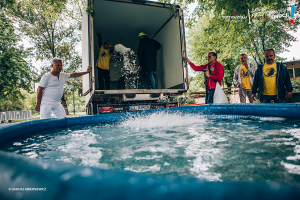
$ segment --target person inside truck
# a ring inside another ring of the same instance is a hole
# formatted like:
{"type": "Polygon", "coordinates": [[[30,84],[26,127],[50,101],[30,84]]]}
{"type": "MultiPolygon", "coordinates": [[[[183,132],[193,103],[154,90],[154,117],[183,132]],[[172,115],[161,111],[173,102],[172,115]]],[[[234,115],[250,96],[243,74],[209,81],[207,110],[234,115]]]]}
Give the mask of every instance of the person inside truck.
{"type": "Polygon", "coordinates": [[[102,37],[101,32],[97,32],[99,51],[99,55],[97,60],[96,65],[98,68],[98,76],[99,90],[109,90],[110,88],[110,78],[109,63],[112,55],[114,51],[114,49],[110,43],[109,41],[105,41],[102,39],[102,37]],[[105,45],[102,45],[102,41],[104,41],[104,44],[105,45]],[[105,86],[104,84],[105,81],[105,86]]]}
{"type": "Polygon", "coordinates": [[[138,57],[140,65],[142,69],[142,73],[147,73],[151,86],[152,89],[157,89],[157,79],[156,75],[157,61],[157,51],[160,49],[161,45],[159,42],[153,39],[148,38],[145,33],[141,32],[138,36],[140,40],[140,42],[138,48],[138,57]]]}
{"type": "Polygon", "coordinates": [[[196,71],[203,71],[205,76],[205,83],[206,89],[205,100],[205,104],[212,104],[213,102],[214,92],[216,87],[216,83],[219,83],[221,86],[221,81],[223,80],[224,74],[224,70],[222,64],[217,61],[217,54],[214,52],[209,52],[207,55],[208,64],[197,66],[192,63],[187,57],[184,57],[184,60],[188,62],[192,69],[196,71]]]}
{"type": "Polygon", "coordinates": [[[63,67],[63,63],[62,59],[56,57],[53,58],[51,66],[52,68],[51,72],[46,73],[42,77],[37,90],[37,100],[35,108],[35,111],[40,112],[40,119],[47,119],[51,118],[51,111],[56,118],[62,118],[66,117],[65,111],[61,103],[61,99],[63,94],[63,89],[65,81],[69,78],[77,78],[89,73],[92,69],[92,67],[88,65],[87,71],[83,72],[67,73],[61,72],[63,67]]]}

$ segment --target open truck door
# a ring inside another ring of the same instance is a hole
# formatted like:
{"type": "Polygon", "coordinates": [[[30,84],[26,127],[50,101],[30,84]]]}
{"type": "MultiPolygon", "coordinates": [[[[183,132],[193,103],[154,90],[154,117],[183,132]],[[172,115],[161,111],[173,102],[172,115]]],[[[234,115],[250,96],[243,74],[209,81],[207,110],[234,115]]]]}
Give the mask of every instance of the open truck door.
{"type": "MultiPolygon", "coordinates": [[[[90,38],[91,34],[91,32],[89,26],[90,21],[88,15],[85,11],[82,18],[82,71],[86,71],[89,65],[91,65],[91,53],[90,55],[91,49],[90,43],[89,41],[93,38],[90,38]]],[[[82,94],[85,96],[92,91],[92,81],[94,76],[94,71],[93,69],[90,73],[84,76],[83,77],[82,94]]]]}

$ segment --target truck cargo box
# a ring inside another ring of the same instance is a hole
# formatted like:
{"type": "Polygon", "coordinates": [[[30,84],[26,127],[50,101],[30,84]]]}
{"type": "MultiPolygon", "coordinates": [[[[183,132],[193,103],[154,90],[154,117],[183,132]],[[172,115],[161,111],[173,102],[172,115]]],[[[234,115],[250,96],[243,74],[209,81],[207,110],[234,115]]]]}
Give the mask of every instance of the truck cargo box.
{"type": "Polygon", "coordinates": [[[136,104],[147,102],[155,103],[163,96],[172,96],[182,94],[188,90],[188,74],[186,62],[183,59],[186,49],[183,16],[182,10],[178,7],[150,1],[110,0],[88,0],[88,8],[93,11],[95,16],[84,14],[82,24],[82,66],[84,71],[89,64],[94,68],[90,74],[83,77],[83,93],[86,97],[86,105],[90,111],[89,114],[96,114],[95,112],[97,105],[129,103],[136,104]],[[135,60],[134,66],[139,68],[139,63],[137,55],[139,42],[138,33],[143,32],[150,38],[157,40],[162,45],[157,55],[157,71],[158,89],[151,89],[150,82],[145,74],[141,75],[138,70],[129,73],[124,67],[124,60],[123,55],[116,53],[111,57],[109,70],[111,78],[109,89],[99,90],[98,69],[96,63],[99,53],[98,40],[96,32],[101,32],[104,40],[109,41],[112,45],[121,44],[130,49],[134,52],[130,59],[135,60]]]}

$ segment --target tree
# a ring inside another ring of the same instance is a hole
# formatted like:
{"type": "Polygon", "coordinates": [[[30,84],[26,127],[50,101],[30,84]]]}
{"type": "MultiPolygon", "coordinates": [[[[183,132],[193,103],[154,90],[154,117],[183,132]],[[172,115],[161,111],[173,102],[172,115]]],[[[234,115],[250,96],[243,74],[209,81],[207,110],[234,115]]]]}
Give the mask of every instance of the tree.
{"type": "MultiPolygon", "coordinates": [[[[199,20],[188,32],[188,45],[189,55],[190,59],[194,61],[198,65],[207,63],[206,56],[208,52],[216,52],[218,56],[217,59],[223,65],[224,69],[224,82],[229,88],[232,84],[232,79],[235,67],[239,60],[237,55],[239,55],[239,37],[226,37],[232,33],[233,29],[232,30],[233,25],[231,24],[219,28],[218,31],[214,30],[210,30],[210,24],[212,19],[213,13],[207,13],[201,18],[199,20]],[[211,32],[215,32],[212,35],[211,32]]],[[[198,77],[200,83],[204,81],[203,75],[198,77]]]]}
{"type": "Polygon", "coordinates": [[[1,0],[0,3],[0,8],[2,8],[2,13],[3,11],[3,9],[6,8],[11,8],[15,5],[16,1],[17,0],[1,0]]]}
{"type": "Polygon", "coordinates": [[[189,77],[189,89],[187,93],[190,94],[188,93],[194,92],[198,92],[200,90],[205,90],[204,77],[205,76],[201,73],[198,73],[197,75],[193,77],[189,77]]]}
{"type": "MultiPolygon", "coordinates": [[[[47,61],[51,61],[53,57],[61,57],[64,61],[64,71],[69,73],[74,72],[81,68],[81,57],[75,49],[81,38],[81,34],[79,30],[82,26],[79,22],[78,12],[72,12],[73,10],[69,7],[81,5],[79,1],[72,1],[73,4],[69,6],[66,0],[24,0],[19,2],[12,11],[14,17],[18,20],[20,29],[23,34],[28,37],[34,46],[36,60],[47,61]]],[[[81,85],[81,79],[73,79],[75,80],[65,82],[67,86],[62,99],[62,103],[67,109],[66,99],[71,90],[70,87],[74,90],[78,89],[81,85]]],[[[46,72],[51,70],[50,64],[45,64],[42,68],[42,72],[40,77],[46,72]]]]}
{"type": "MultiPolygon", "coordinates": [[[[277,55],[285,50],[290,46],[290,43],[296,40],[288,31],[295,31],[299,23],[299,19],[294,18],[295,23],[290,23],[290,14],[288,10],[290,6],[288,1],[269,0],[267,1],[262,0],[246,1],[228,1],[224,0],[216,1],[203,0],[197,1],[198,5],[191,17],[188,18],[187,25],[190,29],[188,32],[188,44],[189,56],[198,64],[206,63],[205,58],[206,52],[213,51],[218,54],[218,61],[223,64],[225,71],[225,75],[224,82],[230,87],[233,71],[238,63],[238,58],[241,53],[246,53],[250,59],[257,64],[264,64],[264,51],[269,48],[273,48],[277,55]]],[[[195,2],[190,0],[184,1],[180,0],[174,2],[181,4],[185,8],[188,3],[195,2]]],[[[295,14],[299,14],[299,0],[296,4],[295,14]]],[[[278,61],[283,59],[277,56],[278,61]]]]}
{"type": "MultiPolygon", "coordinates": [[[[209,25],[205,31],[207,35],[211,35],[225,27],[228,27],[222,36],[222,38],[215,37],[215,39],[223,41],[223,46],[228,45],[236,44],[236,40],[228,40],[227,38],[239,37],[238,47],[241,47],[241,51],[251,56],[257,64],[263,63],[263,54],[265,49],[273,48],[277,54],[282,52],[287,49],[285,48],[290,46],[290,43],[296,40],[293,36],[288,33],[290,31],[296,31],[297,27],[299,24],[299,19],[295,18],[294,23],[290,23],[290,1],[266,0],[241,1],[235,0],[231,1],[223,0],[217,1],[201,0],[192,15],[188,20],[187,26],[191,28],[196,24],[198,19],[209,14],[209,25]]],[[[300,8],[300,0],[296,1],[295,15],[299,14],[300,8]]],[[[188,0],[184,1],[180,0],[178,1],[174,2],[185,5],[195,1],[188,0]]]]}
{"type": "Polygon", "coordinates": [[[5,16],[4,9],[0,14],[0,78],[0,111],[7,111],[13,109],[13,108],[17,110],[22,109],[19,105],[14,103],[24,98],[21,92],[22,89],[29,92],[32,92],[33,80],[37,74],[31,64],[26,62],[26,58],[30,57],[30,52],[22,47],[18,47],[17,42],[21,40],[16,34],[11,20],[5,16]]]}

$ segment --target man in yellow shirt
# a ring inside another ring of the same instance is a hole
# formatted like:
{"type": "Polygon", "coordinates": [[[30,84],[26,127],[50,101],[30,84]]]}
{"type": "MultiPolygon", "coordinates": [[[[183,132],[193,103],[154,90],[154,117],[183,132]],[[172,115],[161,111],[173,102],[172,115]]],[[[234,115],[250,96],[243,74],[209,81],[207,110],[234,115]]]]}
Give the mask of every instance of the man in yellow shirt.
{"type": "Polygon", "coordinates": [[[239,87],[239,91],[240,103],[246,103],[246,95],[248,98],[250,103],[253,103],[252,94],[252,86],[255,73],[256,69],[255,65],[247,62],[247,58],[246,54],[241,54],[240,57],[241,64],[236,67],[234,74],[233,81],[234,85],[239,87]]]}
{"type": "Polygon", "coordinates": [[[102,36],[100,32],[97,32],[99,49],[99,55],[97,60],[96,65],[98,68],[98,76],[99,90],[105,90],[103,89],[109,90],[110,88],[110,77],[109,66],[109,62],[114,51],[113,47],[112,46],[109,41],[105,41],[104,43],[104,47],[102,44],[102,36]],[[105,87],[104,84],[104,80],[105,82],[105,87]]]}
{"type": "Polygon", "coordinates": [[[272,49],[267,49],[264,54],[266,63],[263,65],[259,65],[255,75],[252,91],[252,97],[256,99],[257,88],[258,90],[258,98],[260,99],[260,103],[270,103],[273,99],[274,103],[285,103],[288,99],[292,97],[292,92],[293,88],[290,79],[286,66],[281,63],[274,61],[275,57],[275,51],[272,49]]]}

